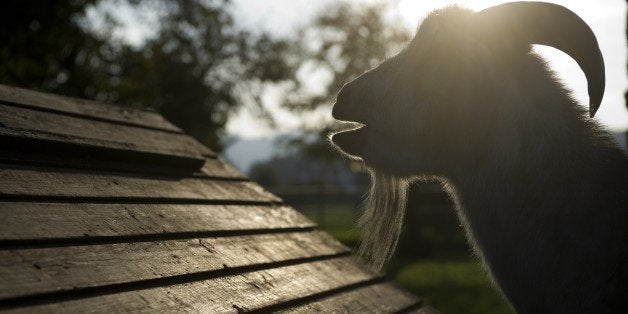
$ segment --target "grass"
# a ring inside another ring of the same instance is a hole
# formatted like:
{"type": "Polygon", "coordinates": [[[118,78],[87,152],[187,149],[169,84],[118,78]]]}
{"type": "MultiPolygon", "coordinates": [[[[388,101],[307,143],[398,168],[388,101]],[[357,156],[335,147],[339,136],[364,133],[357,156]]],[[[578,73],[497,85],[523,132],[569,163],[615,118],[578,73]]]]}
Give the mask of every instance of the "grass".
{"type": "Polygon", "coordinates": [[[299,207],[299,211],[318,224],[321,229],[327,232],[346,245],[350,247],[355,247],[360,238],[360,230],[356,228],[357,213],[352,210],[348,210],[346,206],[341,206],[328,208],[322,213],[314,208],[306,206],[299,207]]]}
{"type": "Polygon", "coordinates": [[[507,305],[493,288],[480,263],[472,260],[452,261],[441,261],[433,259],[424,259],[406,263],[401,266],[393,276],[393,281],[398,285],[419,296],[428,304],[444,313],[515,313],[512,309],[507,305]]]}
{"type": "MultiPolygon", "coordinates": [[[[417,256],[404,256],[403,247],[397,258],[391,262],[386,271],[387,276],[400,287],[405,289],[422,298],[425,302],[443,313],[515,313],[493,287],[479,261],[473,259],[464,244],[465,240],[459,228],[446,229],[437,222],[431,225],[427,222],[422,229],[414,233],[414,237],[421,237],[422,242],[432,243],[439,250],[430,250],[429,255],[417,256]],[[460,245],[446,246],[443,238],[452,239],[451,230],[461,233],[456,235],[463,243],[462,250],[460,245]]],[[[358,213],[349,206],[338,205],[326,208],[324,212],[305,206],[298,206],[306,216],[315,221],[320,227],[348,246],[355,247],[359,240],[360,231],[354,227],[358,213]]],[[[414,244],[414,239],[410,239],[409,243],[414,244]]]]}

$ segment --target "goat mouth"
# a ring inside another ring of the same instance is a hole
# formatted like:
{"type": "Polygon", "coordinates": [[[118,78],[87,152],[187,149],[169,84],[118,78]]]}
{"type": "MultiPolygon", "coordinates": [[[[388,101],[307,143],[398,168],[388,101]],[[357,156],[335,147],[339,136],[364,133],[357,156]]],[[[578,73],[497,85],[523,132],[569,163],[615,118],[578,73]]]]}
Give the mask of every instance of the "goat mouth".
{"type": "Polygon", "coordinates": [[[335,133],[341,133],[354,131],[362,128],[366,126],[364,123],[353,121],[345,121],[337,120],[337,122],[338,126],[334,128],[335,130],[334,134],[335,133]]]}
{"type": "Polygon", "coordinates": [[[361,158],[359,157],[366,141],[366,125],[360,122],[348,121],[342,121],[342,128],[339,129],[331,134],[330,138],[333,144],[346,154],[356,158],[361,158]]]}

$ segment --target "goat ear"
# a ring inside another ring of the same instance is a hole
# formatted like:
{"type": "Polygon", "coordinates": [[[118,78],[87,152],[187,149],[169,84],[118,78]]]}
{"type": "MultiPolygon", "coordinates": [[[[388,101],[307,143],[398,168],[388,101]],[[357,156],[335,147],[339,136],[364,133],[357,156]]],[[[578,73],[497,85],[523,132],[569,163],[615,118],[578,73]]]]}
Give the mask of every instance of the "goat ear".
{"type": "Polygon", "coordinates": [[[522,44],[538,44],[550,46],[565,52],[577,62],[585,74],[588,82],[588,91],[590,99],[589,106],[590,117],[594,116],[601,103],[605,87],[605,70],[603,58],[594,34],[587,24],[573,12],[559,5],[541,2],[526,2],[522,1],[507,3],[488,8],[477,13],[477,20],[478,34],[491,41],[505,37],[522,44]]]}

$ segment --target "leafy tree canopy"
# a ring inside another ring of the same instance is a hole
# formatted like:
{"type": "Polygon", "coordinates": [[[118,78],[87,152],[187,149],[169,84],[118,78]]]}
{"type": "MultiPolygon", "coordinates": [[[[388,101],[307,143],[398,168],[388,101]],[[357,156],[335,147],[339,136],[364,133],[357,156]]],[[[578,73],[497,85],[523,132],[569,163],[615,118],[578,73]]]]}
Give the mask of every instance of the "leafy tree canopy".
{"type": "MultiPolygon", "coordinates": [[[[312,24],[300,30],[299,41],[294,46],[293,54],[298,56],[299,62],[295,65],[294,88],[286,93],[283,105],[290,110],[297,112],[309,112],[324,108],[329,112],[338,92],[343,85],[368,70],[376,66],[387,58],[400,51],[411,38],[411,33],[400,21],[400,17],[385,14],[390,11],[387,3],[378,3],[367,5],[360,5],[344,2],[340,2],[321,12],[312,24]],[[322,70],[327,73],[326,89],[321,93],[312,93],[307,91],[309,73],[322,70]]],[[[304,127],[305,136],[293,139],[286,144],[314,159],[331,164],[343,162],[336,151],[331,150],[327,138],[328,134],[337,127],[331,120],[311,127],[304,127]]],[[[352,168],[362,169],[361,165],[352,165],[352,168]]]]}
{"type": "MultiPolygon", "coordinates": [[[[283,107],[298,113],[305,113],[332,105],[336,93],[344,83],[374,66],[399,49],[409,38],[408,30],[385,15],[385,4],[359,5],[344,2],[334,3],[291,39],[277,39],[265,34],[252,34],[237,28],[229,10],[229,0],[161,0],[153,1],[123,0],[53,0],[47,1],[8,0],[0,2],[0,17],[4,24],[0,31],[0,83],[132,106],[156,109],[171,121],[210,147],[220,150],[220,139],[230,113],[243,103],[256,103],[259,114],[272,120],[260,105],[264,84],[280,83],[287,87],[281,101],[283,107]],[[113,34],[121,21],[105,7],[121,8],[154,12],[159,22],[155,34],[138,46],[131,45],[113,34]],[[89,11],[96,12],[102,22],[94,27],[87,16],[89,11]],[[312,81],[314,71],[324,72],[324,80],[312,81]],[[312,84],[316,85],[318,92],[312,92],[312,84]]],[[[333,158],[321,135],[317,141],[293,141],[315,158],[333,158]]],[[[332,125],[329,121],[309,127],[309,132],[325,134],[332,125]]]]}
{"type": "Polygon", "coordinates": [[[126,0],[20,1],[0,1],[0,17],[4,21],[0,32],[0,82],[35,89],[158,110],[168,119],[204,143],[215,149],[220,149],[219,139],[230,112],[238,106],[247,89],[241,88],[235,94],[235,87],[251,81],[278,81],[292,74],[280,55],[287,45],[284,41],[272,39],[264,34],[256,35],[237,29],[228,10],[228,1],[177,0],[173,1],[166,0],[147,2],[126,0]],[[150,9],[159,14],[159,31],[139,47],[132,46],[111,35],[118,22],[113,15],[101,12],[103,23],[96,32],[87,25],[86,10],[99,8],[103,4],[134,7],[143,10],[150,9]]]}

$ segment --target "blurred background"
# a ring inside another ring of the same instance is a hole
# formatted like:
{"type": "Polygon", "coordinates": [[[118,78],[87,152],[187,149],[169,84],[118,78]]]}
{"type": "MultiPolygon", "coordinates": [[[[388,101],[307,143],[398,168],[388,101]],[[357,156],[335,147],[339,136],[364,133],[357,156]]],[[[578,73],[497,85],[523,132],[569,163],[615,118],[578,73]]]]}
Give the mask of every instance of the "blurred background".
{"type": "MultiPolygon", "coordinates": [[[[421,19],[434,9],[455,3],[477,10],[506,1],[332,0],[217,1],[211,0],[101,0],[0,1],[0,83],[157,111],[173,123],[216,151],[242,171],[309,217],[350,247],[359,241],[359,231],[354,228],[361,200],[369,183],[361,165],[344,160],[328,146],[325,136],[333,127],[330,111],[337,92],[342,85],[400,50],[408,42],[421,19]]],[[[509,309],[491,286],[479,263],[473,256],[451,204],[438,184],[412,185],[404,233],[396,256],[386,270],[387,276],[445,313],[509,313],[509,309]]],[[[606,62],[607,86],[604,100],[596,118],[612,132],[625,150],[628,115],[626,109],[626,2],[619,0],[589,1],[565,1],[551,1],[566,6],[581,16],[596,33],[606,62]]],[[[535,50],[543,55],[580,102],[588,103],[586,80],[575,61],[553,48],[537,46],[535,50]]]]}

